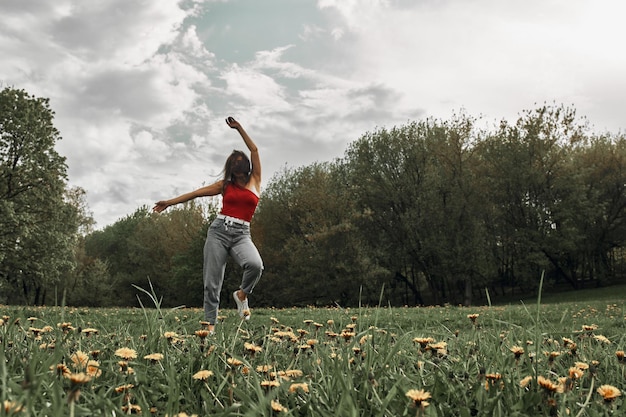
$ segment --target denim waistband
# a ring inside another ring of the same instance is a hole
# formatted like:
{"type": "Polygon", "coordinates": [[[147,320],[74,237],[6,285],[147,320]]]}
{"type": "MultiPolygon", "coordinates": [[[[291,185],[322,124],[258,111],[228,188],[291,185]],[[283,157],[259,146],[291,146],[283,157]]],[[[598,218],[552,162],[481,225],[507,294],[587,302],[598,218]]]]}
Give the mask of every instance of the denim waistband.
{"type": "Polygon", "coordinates": [[[250,222],[237,218],[221,214],[218,214],[216,218],[224,220],[226,224],[237,224],[245,226],[250,226],[250,222]]]}

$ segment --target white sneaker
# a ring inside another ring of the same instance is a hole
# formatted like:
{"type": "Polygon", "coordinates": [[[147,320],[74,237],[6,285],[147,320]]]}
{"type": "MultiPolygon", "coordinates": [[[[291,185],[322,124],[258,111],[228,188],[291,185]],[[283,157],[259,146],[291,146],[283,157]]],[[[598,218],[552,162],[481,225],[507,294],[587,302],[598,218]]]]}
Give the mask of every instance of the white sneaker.
{"type": "Polygon", "coordinates": [[[251,315],[248,303],[248,299],[247,298],[243,301],[240,300],[237,294],[238,294],[238,290],[233,293],[233,298],[236,303],[238,311],[239,316],[245,320],[249,320],[251,315]]]}

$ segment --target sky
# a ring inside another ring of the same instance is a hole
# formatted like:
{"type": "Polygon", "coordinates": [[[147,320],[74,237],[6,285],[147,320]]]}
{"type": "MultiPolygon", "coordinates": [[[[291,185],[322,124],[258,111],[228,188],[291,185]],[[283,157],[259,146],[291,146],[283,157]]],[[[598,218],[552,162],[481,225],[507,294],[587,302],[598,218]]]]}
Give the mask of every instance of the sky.
{"type": "Polygon", "coordinates": [[[621,0],[262,0],[0,0],[0,87],[20,88],[35,96],[49,98],[61,138],[56,149],[66,158],[69,186],[83,188],[97,228],[103,228],[156,201],[171,198],[219,180],[226,157],[235,149],[246,149],[242,139],[223,122],[228,115],[239,120],[260,149],[264,187],[285,170],[341,158],[350,143],[371,132],[429,118],[445,120],[460,112],[489,121],[516,120],[523,112],[548,104],[571,106],[588,121],[595,133],[622,133],[626,127],[626,56],[624,52],[626,3],[621,0]]]}

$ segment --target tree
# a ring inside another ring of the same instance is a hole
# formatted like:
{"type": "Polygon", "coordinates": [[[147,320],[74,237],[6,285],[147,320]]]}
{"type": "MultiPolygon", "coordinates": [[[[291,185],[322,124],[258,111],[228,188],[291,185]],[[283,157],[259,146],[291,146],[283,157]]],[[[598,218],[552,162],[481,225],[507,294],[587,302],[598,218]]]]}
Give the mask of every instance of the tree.
{"type": "Polygon", "coordinates": [[[47,290],[58,284],[62,275],[72,268],[73,237],[77,230],[77,212],[64,198],[66,183],[66,160],[53,149],[60,136],[53,124],[54,113],[50,108],[48,99],[31,96],[24,91],[11,88],[6,88],[0,92],[0,263],[0,283],[4,294],[30,304],[43,304],[46,300],[47,290]]]}
{"type": "Polygon", "coordinates": [[[405,298],[405,303],[425,303],[425,293],[429,294],[431,302],[459,302],[471,303],[474,286],[486,281],[489,271],[489,260],[484,256],[485,234],[480,214],[483,198],[475,186],[473,166],[475,157],[473,151],[474,142],[478,140],[473,127],[473,120],[462,115],[452,120],[444,122],[431,119],[388,130],[384,129],[365,135],[350,147],[346,155],[350,185],[359,211],[369,214],[359,229],[372,246],[379,247],[379,262],[387,267],[391,283],[400,282],[412,296],[405,298]]]}
{"type": "Polygon", "coordinates": [[[266,267],[264,274],[264,284],[259,286],[259,299],[277,306],[294,305],[340,305],[377,302],[379,293],[374,282],[378,270],[366,253],[355,230],[353,205],[345,184],[345,179],[338,164],[324,163],[284,171],[275,177],[264,193],[255,216],[255,236],[266,267]]]}

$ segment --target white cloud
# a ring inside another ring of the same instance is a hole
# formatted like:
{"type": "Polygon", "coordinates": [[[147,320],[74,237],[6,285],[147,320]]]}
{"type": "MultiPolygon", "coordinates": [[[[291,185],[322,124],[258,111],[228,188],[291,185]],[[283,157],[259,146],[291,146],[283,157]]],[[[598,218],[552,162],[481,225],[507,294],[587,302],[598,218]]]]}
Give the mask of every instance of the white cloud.
{"type": "Polygon", "coordinates": [[[75,0],[1,0],[0,5],[0,82],[49,98],[63,139],[57,149],[67,158],[71,182],[86,189],[89,204],[101,227],[130,213],[139,206],[215,181],[230,150],[244,147],[239,136],[224,124],[224,117],[232,114],[242,122],[261,149],[266,182],[285,164],[296,166],[340,157],[346,145],[377,126],[393,126],[428,115],[444,118],[463,107],[470,114],[495,118],[510,117],[544,102],[571,103],[596,126],[614,131],[625,126],[622,111],[626,94],[626,55],[621,53],[621,39],[626,38],[626,29],[621,23],[626,6],[616,0],[597,2],[552,0],[515,3],[495,0],[309,0],[306,15],[285,7],[279,19],[287,24],[276,26],[276,19],[266,19],[249,1],[235,4],[219,0],[105,0],[94,2],[75,0]]]}

